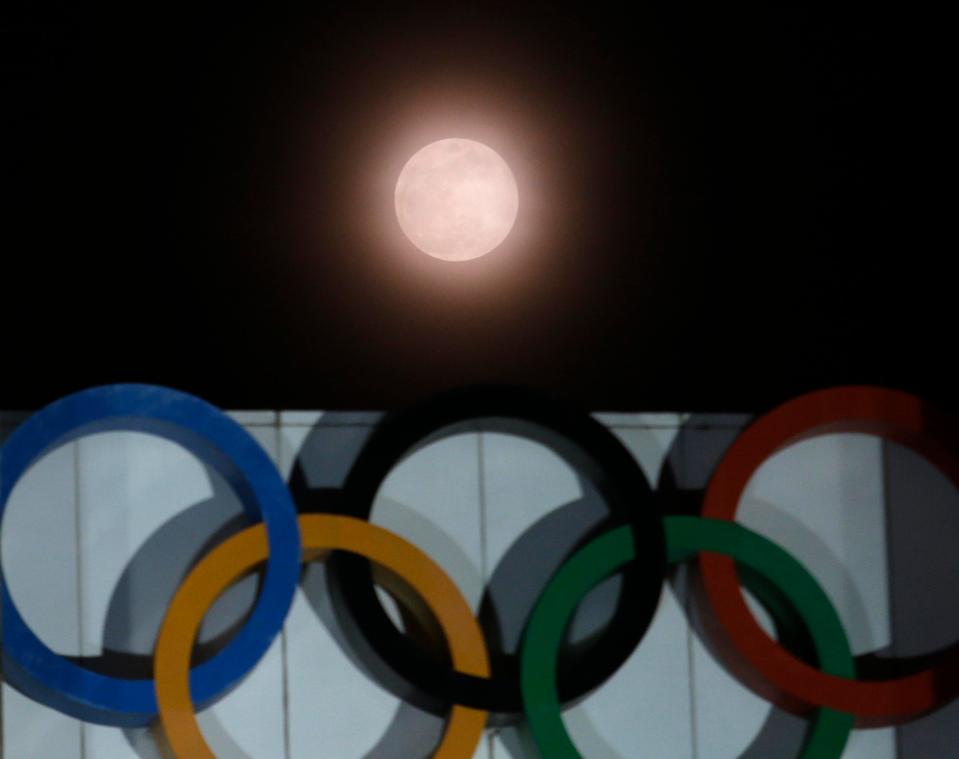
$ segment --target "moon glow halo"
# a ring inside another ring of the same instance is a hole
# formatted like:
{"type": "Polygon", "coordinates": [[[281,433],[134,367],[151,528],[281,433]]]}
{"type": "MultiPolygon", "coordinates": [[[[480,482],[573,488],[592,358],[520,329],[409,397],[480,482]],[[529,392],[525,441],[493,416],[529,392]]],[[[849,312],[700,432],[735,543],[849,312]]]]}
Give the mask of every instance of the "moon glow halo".
{"type": "Polygon", "coordinates": [[[464,138],[449,138],[430,143],[414,154],[404,166],[397,181],[394,198],[396,214],[402,231],[417,248],[433,257],[449,261],[467,261],[487,254],[503,242],[512,228],[518,212],[518,189],[512,172],[501,156],[484,144],[464,138]]]}

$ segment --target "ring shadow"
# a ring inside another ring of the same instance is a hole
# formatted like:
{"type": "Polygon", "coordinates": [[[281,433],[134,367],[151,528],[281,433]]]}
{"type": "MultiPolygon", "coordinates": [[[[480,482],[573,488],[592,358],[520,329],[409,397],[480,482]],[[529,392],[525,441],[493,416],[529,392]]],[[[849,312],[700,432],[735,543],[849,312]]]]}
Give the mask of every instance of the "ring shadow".
{"type": "MultiPolygon", "coordinates": [[[[176,590],[195,563],[211,548],[249,525],[239,501],[224,481],[214,471],[207,469],[213,492],[212,496],[181,511],[154,531],[128,562],[110,597],[104,621],[102,655],[94,657],[79,657],[74,659],[86,668],[108,675],[147,679],[152,678],[152,653],[162,620],[176,590]]],[[[234,585],[219,598],[204,619],[194,656],[194,663],[205,661],[225,646],[250,612],[257,596],[260,577],[255,573],[234,585]]],[[[211,711],[200,716],[206,734],[219,755],[245,759],[245,755],[211,711]]],[[[155,726],[123,729],[128,744],[141,759],[151,759],[162,754],[156,743],[155,726]]]]}

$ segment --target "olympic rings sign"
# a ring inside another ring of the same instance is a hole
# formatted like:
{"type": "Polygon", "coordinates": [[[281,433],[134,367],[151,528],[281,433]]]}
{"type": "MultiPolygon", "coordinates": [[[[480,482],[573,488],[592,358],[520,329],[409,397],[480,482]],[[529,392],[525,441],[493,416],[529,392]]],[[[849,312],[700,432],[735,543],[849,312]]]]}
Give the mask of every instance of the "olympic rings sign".
{"type": "Polygon", "coordinates": [[[16,484],[32,464],[56,447],[90,433],[111,430],[142,430],[181,444],[224,477],[238,495],[253,525],[218,545],[195,566],[172,599],[156,643],[153,680],[132,680],[96,673],[52,652],[26,624],[2,581],[3,660],[6,679],[28,697],[82,720],[117,726],[146,725],[159,718],[174,754],[191,759],[212,755],[196,723],[195,712],[222,697],[254,668],[282,627],[299,581],[301,561],[327,560],[331,582],[389,688],[424,707],[448,715],[447,727],[434,757],[472,757],[490,712],[524,712],[540,752],[550,759],[580,757],[562,723],[561,705],[589,693],[609,677],[640,643],[656,611],[667,565],[697,558],[707,605],[720,633],[715,642],[730,670],[754,691],[785,708],[814,715],[802,757],[839,757],[854,725],[896,725],[936,709],[959,694],[959,645],[940,652],[916,672],[883,680],[859,680],[846,633],[828,597],[804,567],[776,545],[736,523],[736,509],[747,482],[762,461],[789,444],[808,437],[838,431],[869,432],[910,446],[959,484],[956,448],[950,436],[933,424],[922,401],[904,392],[868,387],[843,387],[796,397],[754,422],[734,442],[709,480],[699,516],[667,516],[634,459],[607,429],[593,419],[531,392],[477,387],[440,396],[382,422],[361,452],[347,478],[337,513],[298,514],[292,494],[266,454],[242,427],[204,400],[164,387],[124,384],[93,388],[60,399],[23,422],[0,449],[0,517],[16,484]],[[478,623],[458,588],[428,556],[402,538],[368,521],[376,492],[391,469],[412,450],[459,426],[482,418],[488,427],[518,433],[548,445],[594,485],[610,511],[607,529],[573,554],[548,582],[528,620],[519,656],[492,662],[478,623]],[[190,669],[190,658],[201,620],[216,598],[240,576],[266,564],[256,604],[230,642],[210,659],[190,669]],[[394,627],[376,597],[370,561],[413,592],[446,641],[451,666],[445,666],[394,627]],[[623,590],[612,621],[574,661],[560,651],[563,634],[578,603],[596,584],[617,571],[623,574],[623,590]],[[780,643],[762,630],[743,600],[741,581],[775,617],[780,643]]]}

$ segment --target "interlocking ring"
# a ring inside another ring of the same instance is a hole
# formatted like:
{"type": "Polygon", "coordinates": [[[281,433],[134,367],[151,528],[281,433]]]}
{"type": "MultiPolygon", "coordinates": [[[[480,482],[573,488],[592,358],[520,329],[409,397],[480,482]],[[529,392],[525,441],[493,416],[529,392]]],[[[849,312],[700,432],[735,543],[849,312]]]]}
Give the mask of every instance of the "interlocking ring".
{"type": "MultiPolygon", "coordinates": [[[[231,689],[255,666],[281,628],[293,598],[299,578],[299,537],[294,504],[283,479],[259,444],[241,426],[207,402],[186,393],[151,385],[120,384],[93,388],[64,397],[31,416],[16,429],[0,450],[0,519],[16,483],[36,460],[56,447],[92,433],[119,430],[147,432],[180,444],[224,477],[233,488],[251,519],[262,520],[269,538],[270,554],[258,599],[247,620],[225,648],[190,673],[196,703],[205,706],[231,689]]],[[[93,672],[53,652],[39,640],[22,618],[4,581],[2,585],[3,662],[6,679],[24,694],[48,706],[85,721],[116,726],[150,725],[157,713],[153,681],[113,677],[93,672]]]]}
{"type": "MultiPolygon", "coordinates": [[[[564,703],[587,694],[613,674],[638,645],[649,626],[658,605],[665,568],[665,545],[660,514],[640,466],[611,432],[588,415],[575,412],[535,392],[501,387],[476,387],[440,395],[383,423],[364,447],[351,470],[344,487],[346,513],[359,518],[369,519],[376,492],[394,466],[418,447],[461,429],[465,421],[474,429],[482,419],[482,428],[530,438],[550,448],[596,488],[605,500],[613,524],[630,524],[642,549],[638,559],[624,569],[621,595],[611,623],[573,659],[560,656],[560,698],[564,703]]],[[[518,656],[502,656],[491,679],[478,679],[449,671],[395,628],[376,596],[368,565],[361,560],[346,557],[329,562],[333,590],[357,631],[385,666],[376,668],[396,694],[425,708],[443,709],[450,701],[497,712],[522,711],[518,656]],[[400,682],[390,679],[390,673],[399,674],[400,682]]]]}
{"type": "Polygon", "coordinates": [[[15,486],[32,464],[53,448],[91,433],[119,429],[153,433],[183,445],[229,481],[255,525],[226,540],[198,562],[176,593],[158,636],[154,680],[132,680],[98,674],[50,651],[26,625],[3,582],[3,653],[6,679],[25,694],[60,711],[91,722],[123,726],[146,725],[159,713],[172,750],[183,759],[211,756],[193,713],[225,694],[253,669],[282,627],[296,588],[302,555],[305,561],[325,559],[330,551],[341,552],[329,560],[333,586],[371,649],[435,708],[447,710],[449,721],[436,755],[448,759],[471,757],[490,711],[524,710],[539,748],[550,759],[579,757],[561,722],[562,705],[595,689],[625,661],[642,639],[658,606],[665,566],[698,555],[711,620],[718,622],[720,654],[741,681],[778,705],[815,713],[802,758],[839,757],[853,725],[897,724],[938,707],[959,694],[959,645],[938,653],[930,667],[913,675],[878,681],[860,680],[838,615],[809,573],[782,549],[734,522],[738,502],[755,469],[777,450],[806,437],[837,431],[869,432],[911,446],[959,483],[955,439],[920,400],[898,391],[859,387],[830,389],[798,398],[760,418],[736,439],[708,484],[700,517],[661,517],[637,463],[609,431],[585,414],[577,414],[530,392],[481,388],[445,395],[385,422],[362,451],[348,477],[342,501],[346,514],[297,515],[289,490],[265,452],[238,424],[206,402],[178,391],[147,385],[114,385],[79,392],[53,403],[24,422],[0,449],[0,516],[15,486]],[[494,670],[478,622],[452,581],[419,549],[367,520],[376,491],[394,465],[417,447],[479,419],[487,428],[521,434],[548,445],[594,485],[611,510],[604,532],[567,560],[549,582],[529,619],[515,673],[494,670]],[[233,581],[265,562],[266,570],[254,608],[228,644],[209,660],[189,670],[191,652],[204,612],[233,581]],[[612,625],[602,631],[576,670],[558,653],[565,628],[580,599],[601,580],[619,570],[625,579],[612,625]],[[376,599],[368,562],[387,568],[380,585],[400,578],[395,591],[415,614],[425,604],[424,630],[437,620],[453,664],[443,667],[395,628],[376,599]],[[779,643],[762,630],[744,602],[740,580],[763,602],[778,624],[779,643]],[[811,638],[815,664],[800,658],[791,641],[811,638]]]}
{"type": "MultiPolygon", "coordinates": [[[[522,678],[524,701],[531,730],[542,755],[551,759],[582,759],[562,723],[556,691],[555,659],[563,634],[577,605],[588,592],[609,575],[635,559],[637,552],[629,529],[618,528],[595,539],[571,558],[554,576],[540,598],[527,626],[522,652],[523,659],[522,678]]],[[[824,592],[809,573],[793,558],[772,542],[737,524],[693,517],[667,517],[665,521],[670,562],[683,561],[700,552],[722,554],[749,568],[771,584],[780,598],[770,600],[769,605],[774,611],[785,602],[812,636],[817,656],[824,671],[843,677],[854,676],[854,665],[848,641],[838,616],[824,592]]],[[[853,726],[853,717],[828,709],[819,709],[800,759],[832,759],[840,756],[853,726]]],[[[758,585],[759,597],[769,590],[758,585]]]]}
{"type": "MultiPolygon", "coordinates": [[[[821,671],[797,658],[770,638],[757,623],[743,600],[734,563],[724,556],[705,555],[699,560],[710,609],[726,635],[719,642],[728,666],[754,691],[786,709],[799,710],[822,706],[854,714],[859,725],[872,726],[895,724],[928,712],[955,698],[959,691],[959,644],[937,654],[932,665],[912,674],[885,680],[865,681],[821,671]]],[[[802,439],[833,432],[864,432],[906,445],[924,456],[959,486],[959,466],[952,432],[948,436],[940,414],[916,397],[904,392],[871,387],[840,387],[799,396],[765,415],[741,432],[723,458],[707,486],[702,512],[703,517],[733,521],[744,489],[759,465],[776,451],[802,439]]]]}
{"type": "MultiPolygon", "coordinates": [[[[156,651],[156,686],[160,717],[171,748],[181,759],[215,759],[196,723],[187,674],[191,653],[203,615],[227,587],[270,557],[265,528],[257,525],[233,536],[210,553],[192,570],[172,600],[160,631],[156,651]]],[[[324,560],[332,549],[360,554],[403,579],[426,603],[445,635],[456,671],[478,677],[487,677],[490,669],[483,636],[467,602],[452,581],[425,553],[391,532],[361,520],[331,515],[306,515],[299,518],[304,560],[324,560]]],[[[437,759],[464,759],[473,756],[486,722],[487,712],[454,704],[441,742],[433,756],[437,759]]]]}

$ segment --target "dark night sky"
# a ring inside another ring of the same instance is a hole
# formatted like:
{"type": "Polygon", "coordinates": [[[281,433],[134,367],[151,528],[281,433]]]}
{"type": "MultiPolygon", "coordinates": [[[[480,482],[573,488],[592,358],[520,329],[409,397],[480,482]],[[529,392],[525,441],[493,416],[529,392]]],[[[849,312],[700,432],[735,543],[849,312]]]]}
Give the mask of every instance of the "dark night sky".
{"type": "Polygon", "coordinates": [[[698,10],[676,3],[637,4],[630,16],[598,3],[380,7],[359,3],[327,8],[182,13],[163,6],[92,11],[81,4],[18,3],[2,12],[3,176],[7,191],[0,297],[4,342],[0,408],[35,408],[73,389],[106,382],[145,380],[194,392],[223,407],[392,408],[448,386],[499,380],[540,386],[594,409],[757,410],[822,386],[858,381],[904,388],[952,406],[953,288],[947,265],[956,247],[946,222],[944,108],[951,96],[933,37],[945,22],[906,11],[784,9],[698,10]],[[374,187],[388,187],[419,108],[425,125],[438,109],[458,124],[494,125],[533,177],[520,191],[530,230],[472,268],[413,257],[370,229],[396,224],[374,187]]]}

